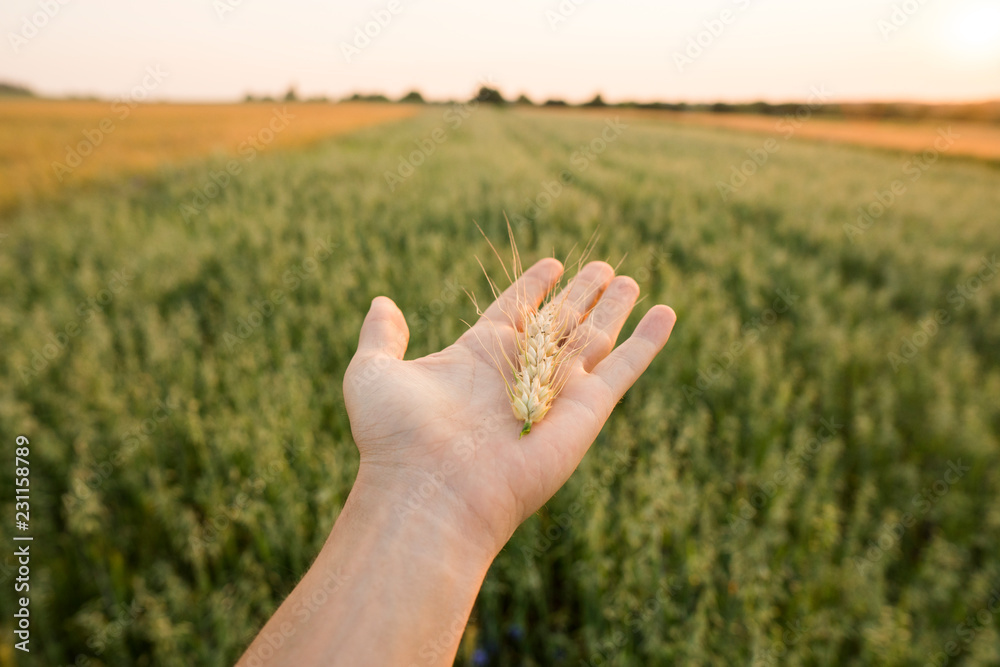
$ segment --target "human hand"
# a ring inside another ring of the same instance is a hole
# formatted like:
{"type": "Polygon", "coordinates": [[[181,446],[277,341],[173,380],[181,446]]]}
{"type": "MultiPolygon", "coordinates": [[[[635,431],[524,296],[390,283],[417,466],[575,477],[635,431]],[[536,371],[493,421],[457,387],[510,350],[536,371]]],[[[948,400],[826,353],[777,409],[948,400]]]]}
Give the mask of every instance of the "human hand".
{"type": "Polygon", "coordinates": [[[589,262],[565,288],[566,301],[581,327],[580,354],[572,358],[565,384],[547,416],[522,439],[518,437],[522,424],[512,414],[504,382],[487,347],[500,345],[512,359],[516,332],[507,313],[515,313],[518,294],[536,308],[560,277],[563,266],[555,259],[543,259],[530,268],[485,312],[476,324],[448,348],[420,359],[403,361],[410,334],[402,313],[388,297],[376,297],[362,327],[358,349],[344,377],[345,402],[361,460],[356,488],[392,505],[400,518],[417,511],[432,523],[475,543],[490,559],[498,553],[519,524],[542,505],[569,479],[617,403],[665,344],[677,317],[670,308],[658,304],[648,311],[630,338],[614,349],[616,339],[637,298],[640,289],[633,279],[619,275],[605,262],[589,262]]]}
{"type": "Polygon", "coordinates": [[[571,355],[566,383],[546,416],[519,440],[522,423],[513,416],[502,377],[493,361],[499,347],[512,357],[516,330],[506,314],[519,312],[518,303],[536,308],[563,271],[560,262],[548,258],[534,265],[486,311],[477,323],[446,350],[412,361],[403,361],[409,333],[401,311],[385,296],[375,299],[362,327],[359,347],[344,377],[344,396],[361,462],[355,483],[317,559],[244,653],[241,665],[373,665],[396,664],[451,665],[483,579],[491,562],[519,524],[553,495],[575,469],[621,396],[642,372],[668,339],[676,315],[666,306],[653,306],[629,339],[612,352],[617,336],[637,297],[639,288],[631,278],[615,277],[609,264],[590,262],[564,291],[559,311],[579,321],[578,354],[571,355]]]}

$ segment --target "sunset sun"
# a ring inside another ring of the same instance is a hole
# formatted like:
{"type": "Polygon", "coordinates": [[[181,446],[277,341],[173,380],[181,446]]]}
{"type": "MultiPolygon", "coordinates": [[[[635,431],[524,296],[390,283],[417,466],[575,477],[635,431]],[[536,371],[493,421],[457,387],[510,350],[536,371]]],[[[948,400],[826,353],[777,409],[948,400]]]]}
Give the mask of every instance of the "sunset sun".
{"type": "Polygon", "coordinates": [[[951,20],[946,26],[946,37],[949,49],[957,55],[966,59],[980,61],[1000,58],[1000,2],[992,1],[984,1],[966,4],[959,7],[951,20]]]}

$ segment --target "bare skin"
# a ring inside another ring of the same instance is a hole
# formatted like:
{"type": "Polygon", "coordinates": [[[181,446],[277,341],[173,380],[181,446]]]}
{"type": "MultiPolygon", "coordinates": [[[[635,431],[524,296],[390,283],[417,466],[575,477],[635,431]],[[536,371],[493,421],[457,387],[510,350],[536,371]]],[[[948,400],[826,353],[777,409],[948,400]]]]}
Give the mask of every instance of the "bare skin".
{"type": "Polygon", "coordinates": [[[403,361],[409,335],[403,315],[389,298],[376,297],[362,327],[358,349],[344,377],[344,396],[361,462],[356,482],[324,546],[312,567],[254,640],[238,665],[430,666],[451,665],[474,602],[490,564],[519,525],[546,502],[565,483],[599,433],[615,405],[665,344],[677,317],[662,304],[650,308],[630,338],[615,348],[614,343],[639,294],[638,285],[603,262],[591,262],[567,285],[568,298],[585,334],[564,388],[546,417],[524,439],[507,400],[504,384],[483,342],[494,341],[513,351],[515,330],[508,318],[518,294],[537,306],[559,278],[563,268],[557,260],[546,258],[533,266],[487,310],[473,328],[445,350],[416,360],[403,361]]]}

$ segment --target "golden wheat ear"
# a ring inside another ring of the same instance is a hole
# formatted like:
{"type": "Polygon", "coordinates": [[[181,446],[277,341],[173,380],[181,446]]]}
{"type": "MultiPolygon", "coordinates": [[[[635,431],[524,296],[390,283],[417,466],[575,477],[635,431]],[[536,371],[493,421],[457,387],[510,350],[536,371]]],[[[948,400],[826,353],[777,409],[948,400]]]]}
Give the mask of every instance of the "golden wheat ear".
{"type": "MultiPolygon", "coordinates": [[[[571,307],[567,305],[565,295],[553,298],[551,294],[560,294],[563,280],[552,288],[540,308],[528,302],[524,291],[516,292],[516,305],[512,312],[505,312],[515,332],[515,350],[510,356],[500,345],[503,362],[494,354],[490,355],[504,382],[513,415],[522,423],[519,439],[530,433],[533,426],[545,417],[568,378],[566,371],[582,348],[577,344],[579,337],[579,323],[570,313],[571,307]]],[[[500,254],[480,227],[480,230],[494,254],[501,263],[506,277],[513,285],[523,274],[520,255],[509,221],[507,221],[508,236],[511,246],[511,271],[507,269],[500,254]]],[[[495,298],[501,292],[479,261],[495,298]]],[[[596,232],[578,262],[577,270],[582,265],[593,246],[596,232]]]]}

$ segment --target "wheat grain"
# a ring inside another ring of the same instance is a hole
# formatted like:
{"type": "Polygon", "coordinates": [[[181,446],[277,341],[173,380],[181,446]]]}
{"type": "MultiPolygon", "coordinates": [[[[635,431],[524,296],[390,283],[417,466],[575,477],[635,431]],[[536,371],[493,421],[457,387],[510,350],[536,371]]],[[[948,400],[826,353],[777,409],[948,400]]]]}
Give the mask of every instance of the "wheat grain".
{"type": "MultiPolygon", "coordinates": [[[[534,425],[545,417],[568,378],[567,369],[586,344],[579,339],[580,332],[579,321],[572,304],[567,303],[568,294],[564,292],[557,297],[548,299],[540,309],[529,303],[525,294],[517,294],[516,305],[511,311],[503,310],[516,332],[514,350],[512,355],[501,345],[497,348],[483,344],[502,377],[515,418],[523,423],[519,438],[529,433],[534,425]]],[[[509,221],[507,227],[512,253],[511,272],[504,266],[505,275],[513,284],[523,273],[520,257],[509,221]]],[[[480,262],[495,299],[499,298],[500,290],[480,262]]],[[[596,234],[588,244],[578,262],[581,266],[590,252],[596,234]]],[[[499,260],[501,256],[480,227],[482,234],[499,260]]],[[[559,293],[558,283],[551,289],[559,293]]],[[[498,331],[494,327],[494,333],[500,338],[498,331]]]]}
{"type": "Polygon", "coordinates": [[[567,362],[574,355],[574,348],[571,344],[575,337],[576,329],[571,320],[563,315],[563,310],[559,301],[549,301],[539,310],[532,309],[525,318],[524,330],[517,335],[516,354],[513,383],[508,384],[508,394],[515,417],[523,423],[520,437],[529,433],[533,425],[545,417],[566,379],[564,368],[567,362]]]}

